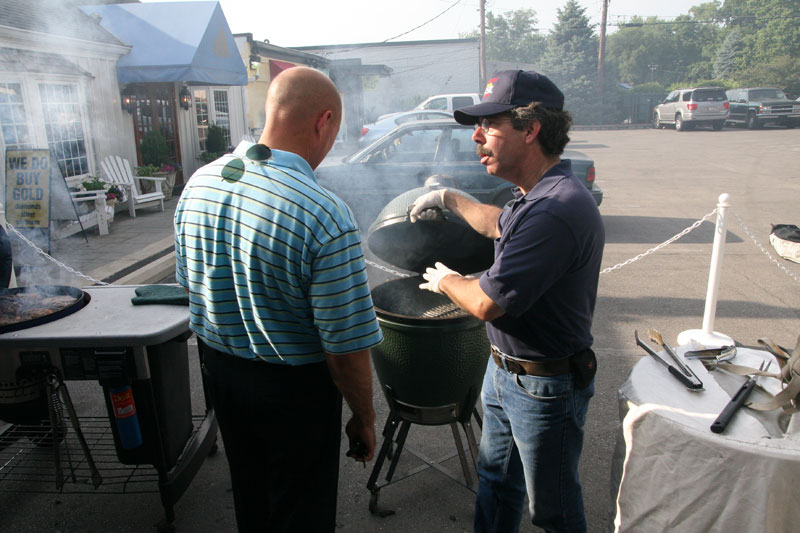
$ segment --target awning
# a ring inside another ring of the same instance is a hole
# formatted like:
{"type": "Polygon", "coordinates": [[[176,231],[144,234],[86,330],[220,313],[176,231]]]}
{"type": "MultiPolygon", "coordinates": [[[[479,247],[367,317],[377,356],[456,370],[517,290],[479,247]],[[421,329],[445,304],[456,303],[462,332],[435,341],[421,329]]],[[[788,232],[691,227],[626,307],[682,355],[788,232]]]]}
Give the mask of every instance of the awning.
{"type": "Polygon", "coordinates": [[[164,3],[140,3],[86,6],[79,8],[96,19],[101,26],[123,42],[132,46],[130,53],[120,58],[116,65],[119,84],[141,83],[180,82],[198,85],[247,85],[247,73],[219,2],[168,2],[164,3]]]}
{"type": "Polygon", "coordinates": [[[282,61],[269,59],[269,66],[271,79],[273,79],[279,74],[283,71],[297,66],[296,64],[282,61]]]}

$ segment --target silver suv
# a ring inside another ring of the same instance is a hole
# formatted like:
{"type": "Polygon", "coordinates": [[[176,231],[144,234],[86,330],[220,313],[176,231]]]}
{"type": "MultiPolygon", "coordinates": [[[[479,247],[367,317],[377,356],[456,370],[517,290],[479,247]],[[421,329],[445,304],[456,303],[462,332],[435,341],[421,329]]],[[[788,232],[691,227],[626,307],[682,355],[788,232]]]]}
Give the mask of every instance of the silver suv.
{"type": "Polygon", "coordinates": [[[672,91],[663,102],[654,108],[653,119],[654,128],[660,128],[667,124],[674,124],[676,130],[681,131],[690,129],[697,125],[709,125],[715,130],[721,130],[729,116],[729,102],[724,89],[711,87],[689,88],[672,91]]]}

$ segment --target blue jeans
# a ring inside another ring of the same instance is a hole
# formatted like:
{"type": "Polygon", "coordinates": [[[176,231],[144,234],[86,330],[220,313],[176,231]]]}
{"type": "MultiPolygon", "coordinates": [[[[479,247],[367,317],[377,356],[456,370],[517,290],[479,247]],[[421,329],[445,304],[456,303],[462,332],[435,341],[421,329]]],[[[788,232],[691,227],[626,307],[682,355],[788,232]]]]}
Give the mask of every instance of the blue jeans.
{"type": "Polygon", "coordinates": [[[520,524],[526,491],[533,524],[548,531],[579,532],[587,530],[578,467],[583,441],[583,427],[589,401],[594,392],[594,383],[581,390],[576,390],[569,374],[550,377],[518,376],[498,367],[490,357],[482,388],[483,426],[479,450],[478,473],[479,479],[474,524],[475,532],[517,532],[520,524]]]}

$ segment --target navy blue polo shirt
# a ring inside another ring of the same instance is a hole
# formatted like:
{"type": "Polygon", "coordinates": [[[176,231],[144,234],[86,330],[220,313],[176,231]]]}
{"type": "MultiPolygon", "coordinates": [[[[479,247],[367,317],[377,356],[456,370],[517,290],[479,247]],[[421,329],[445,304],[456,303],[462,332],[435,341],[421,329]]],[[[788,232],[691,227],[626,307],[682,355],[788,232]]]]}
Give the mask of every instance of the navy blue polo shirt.
{"type": "Polygon", "coordinates": [[[569,160],[563,160],[548,171],[532,189],[503,210],[499,218],[500,237],[495,240],[495,257],[493,265],[479,278],[481,288],[495,303],[504,309],[504,315],[486,325],[489,341],[506,354],[528,359],[555,358],[565,357],[592,346],[591,327],[605,237],[603,223],[595,201],[584,185],[572,172],[569,160]]]}

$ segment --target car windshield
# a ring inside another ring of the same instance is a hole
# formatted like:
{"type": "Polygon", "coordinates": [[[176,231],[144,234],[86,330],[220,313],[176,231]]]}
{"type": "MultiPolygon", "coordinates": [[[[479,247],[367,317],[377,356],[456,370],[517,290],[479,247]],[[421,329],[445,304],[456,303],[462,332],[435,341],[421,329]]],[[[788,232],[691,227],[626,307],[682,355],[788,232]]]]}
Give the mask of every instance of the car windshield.
{"type": "Polygon", "coordinates": [[[419,124],[398,131],[393,134],[378,141],[348,158],[346,162],[375,164],[388,163],[427,163],[445,161],[469,161],[478,159],[475,149],[475,144],[472,140],[473,128],[450,125],[443,125],[427,126],[419,124]]]}
{"type": "Polygon", "coordinates": [[[785,95],[780,89],[774,88],[769,88],[767,89],[762,89],[754,90],[750,91],[750,100],[769,99],[786,99],[785,95]]]}

